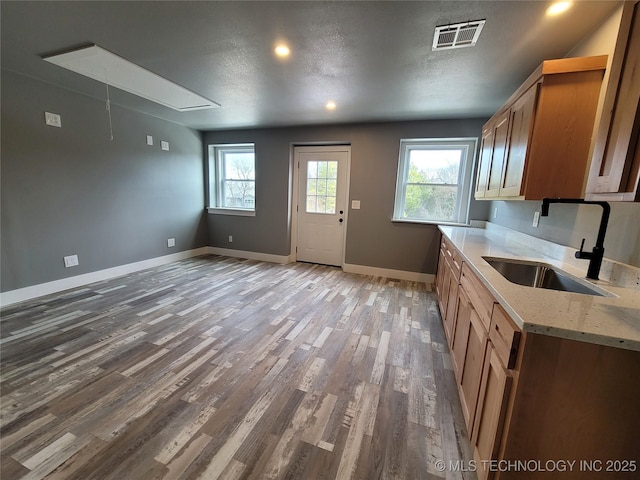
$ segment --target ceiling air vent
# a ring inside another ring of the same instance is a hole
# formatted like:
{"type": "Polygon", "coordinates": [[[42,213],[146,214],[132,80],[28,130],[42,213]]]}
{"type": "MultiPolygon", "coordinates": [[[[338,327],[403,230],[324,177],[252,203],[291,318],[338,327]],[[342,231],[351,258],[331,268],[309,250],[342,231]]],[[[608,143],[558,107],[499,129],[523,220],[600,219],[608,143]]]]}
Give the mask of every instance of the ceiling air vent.
{"type": "Polygon", "coordinates": [[[434,37],[432,48],[433,51],[438,50],[450,49],[468,47],[475,45],[486,21],[487,20],[480,20],[436,27],[434,37]]]}

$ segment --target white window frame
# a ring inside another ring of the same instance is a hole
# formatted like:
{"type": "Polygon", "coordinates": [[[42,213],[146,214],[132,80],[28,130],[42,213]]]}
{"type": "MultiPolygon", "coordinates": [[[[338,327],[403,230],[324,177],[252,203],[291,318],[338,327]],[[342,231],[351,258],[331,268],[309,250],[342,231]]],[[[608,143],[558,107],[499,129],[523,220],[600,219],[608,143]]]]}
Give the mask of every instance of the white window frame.
{"type": "MultiPolygon", "coordinates": [[[[223,206],[225,173],[224,172],[224,155],[228,153],[254,153],[254,176],[255,174],[255,143],[239,143],[237,144],[219,144],[209,145],[208,152],[208,179],[209,183],[208,200],[208,213],[225,215],[248,216],[255,216],[256,201],[251,208],[231,207],[223,206]]],[[[254,185],[257,185],[257,178],[253,178],[254,185]]]]}
{"type": "Polygon", "coordinates": [[[414,139],[401,139],[400,148],[394,208],[392,222],[459,225],[468,225],[469,219],[469,210],[478,138],[469,137],[467,138],[436,138],[414,139]],[[455,221],[444,221],[436,219],[416,218],[403,218],[406,196],[406,189],[408,182],[410,151],[415,150],[441,150],[448,147],[463,150],[457,185],[455,221]]]}

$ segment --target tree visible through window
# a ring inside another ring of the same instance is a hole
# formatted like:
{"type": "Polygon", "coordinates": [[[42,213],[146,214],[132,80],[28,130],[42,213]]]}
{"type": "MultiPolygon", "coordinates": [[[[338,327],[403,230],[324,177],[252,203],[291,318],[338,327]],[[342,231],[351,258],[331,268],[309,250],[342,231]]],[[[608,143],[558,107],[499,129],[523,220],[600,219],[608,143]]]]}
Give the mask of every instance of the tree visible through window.
{"type": "Polygon", "coordinates": [[[476,143],[476,139],[435,139],[431,140],[402,140],[401,144],[394,214],[394,220],[406,220],[449,223],[466,223],[471,183],[471,173],[476,143]]]}
{"type": "Polygon", "coordinates": [[[240,144],[238,145],[210,145],[209,160],[210,192],[209,204],[211,208],[250,210],[255,210],[255,152],[253,144],[240,144]]]}

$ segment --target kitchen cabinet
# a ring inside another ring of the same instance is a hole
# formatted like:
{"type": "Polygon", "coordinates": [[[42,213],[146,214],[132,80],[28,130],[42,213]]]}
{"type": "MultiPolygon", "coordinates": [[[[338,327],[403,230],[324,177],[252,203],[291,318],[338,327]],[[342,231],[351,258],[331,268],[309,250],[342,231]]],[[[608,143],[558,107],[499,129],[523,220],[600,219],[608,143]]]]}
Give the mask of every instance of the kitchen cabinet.
{"type": "MultiPolygon", "coordinates": [[[[513,377],[513,370],[516,361],[520,336],[520,331],[513,323],[500,305],[496,304],[492,312],[489,339],[485,353],[475,415],[478,420],[474,422],[471,434],[471,440],[474,451],[474,460],[480,465],[482,461],[493,460],[499,458],[499,451],[513,377]]],[[[477,473],[480,480],[489,478],[491,471],[483,469],[477,473]]]]}
{"type": "Polygon", "coordinates": [[[442,300],[445,296],[443,290],[445,281],[446,271],[446,262],[443,249],[444,243],[445,242],[441,241],[439,252],[435,286],[436,294],[441,312],[444,310],[444,306],[442,300]]]}
{"type": "MultiPolygon", "coordinates": [[[[494,298],[468,266],[462,263],[460,270],[460,284],[457,289],[457,299],[452,308],[448,308],[444,318],[445,332],[453,325],[453,329],[448,336],[451,349],[451,357],[462,409],[470,439],[474,439],[474,432],[482,432],[482,443],[493,425],[485,415],[494,414],[493,405],[498,399],[501,404],[506,400],[496,398],[497,394],[494,390],[495,382],[487,378],[490,372],[495,374],[499,373],[495,368],[488,370],[490,362],[494,361],[489,353],[494,351],[490,338],[490,332],[504,332],[500,335],[495,334],[496,341],[500,344],[497,351],[504,351],[504,344],[509,342],[502,337],[511,337],[510,329],[501,323],[495,328],[492,313],[496,303],[494,298]],[[478,428],[482,423],[482,430],[478,428]]],[[[448,248],[456,251],[454,247],[449,245],[448,248]]],[[[496,437],[498,432],[493,432],[496,437]]],[[[496,353],[492,354],[498,358],[496,353]]]]}
{"type": "MultiPolygon", "coordinates": [[[[458,385],[460,396],[461,404],[467,427],[467,432],[472,432],[476,411],[484,363],[485,353],[487,347],[488,341],[487,333],[472,304],[469,304],[469,316],[464,319],[464,324],[460,327],[467,331],[466,340],[460,344],[456,345],[460,351],[464,351],[464,360],[460,366],[458,385]]],[[[456,334],[458,330],[456,327],[456,334]]]]}
{"type": "Polygon", "coordinates": [[[477,177],[476,182],[475,198],[477,199],[484,198],[487,190],[488,182],[489,169],[491,165],[493,152],[494,134],[495,127],[493,122],[488,122],[483,128],[477,177]]]}
{"type": "Polygon", "coordinates": [[[509,112],[508,110],[494,120],[488,128],[493,130],[492,138],[493,142],[491,149],[491,156],[489,165],[487,169],[487,177],[486,190],[484,193],[484,197],[498,197],[500,191],[502,171],[508,146],[509,112]]]}
{"type": "Polygon", "coordinates": [[[461,261],[459,252],[454,248],[444,239],[442,239],[439,257],[436,285],[440,309],[449,346],[452,346],[453,334],[456,317],[456,312],[458,293],[458,287],[461,269],[461,261]]]}
{"type": "Polygon", "coordinates": [[[545,197],[582,197],[586,175],[591,137],[607,56],[595,56],[544,61],[484,126],[480,160],[478,168],[475,197],[479,199],[502,199],[539,200],[545,197]]]}
{"type": "MultiPolygon", "coordinates": [[[[576,461],[575,469],[561,473],[562,479],[577,480],[601,479],[607,467],[609,476],[618,480],[636,479],[640,470],[637,435],[640,430],[640,417],[637,413],[640,384],[637,373],[640,369],[640,352],[592,342],[580,329],[567,338],[558,337],[536,323],[535,315],[545,311],[544,304],[529,318],[522,318],[524,332],[516,323],[509,312],[513,310],[522,315],[523,310],[515,305],[530,288],[489,284],[483,255],[502,255],[501,248],[510,249],[510,241],[495,240],[501,247],[493,249],[493,241],[480,249],[479,233],[462,234],[463,228],[443,227],[460,235],[453,239],[443,235],[443,243],[460,265],[460,275],[450,340],[451,364],[479,480],[531,480],[555,478],[554,473],[536,467],[557,460],[576,461]],[[518,463],[534,469],[525,472],[514,467],[518,463]]],[[[589,298],[579,294],[549,291],[545,294],[554,305],[553,313],[563,317],[581,305],[592,313],[589,298]]],[[[608,308],[619,312],[621,308],[612,303],[608,308]]]]}
{"type": "Polygon", "coordinates": [[[538,94],[539,84],[536,84],[527,90],[514,104],[510,111],[510,127],[509,144],[504,163],[503,172],[500,178],[498,196],[519,196],[521,191],[523,180],[525,163],[529,141],[529,136],[533,121],[534,109],[538,94]]]}
{"type": "MultiPolygon", "coordinates": [[[[640,356],[637,351],[526,332],[521,339],[517,361],[505,414],[496,458],[514,461],[544,461],[556,459],[577,460],[577,468],[562,473],[561,478],[571,480],[598,480],[606,477],[618,480],[630,480],[638,478],[640,416],[637,411],[640,386],[637,373],[640,369],[640,356]],[[579,465],[580,461],[597,467],[593,469],[579,465]]],[[[523,479],[522,472],[511,471],[493,472],[495,480],[523,479]]],[[[527,480],[555,478],[553,474],[539,470],[526,473],[527,480]]]]}
{"type": "Polygon", "coordinates": [[[464,364],[466,357],[468,343],[471,326],[471,314],[478,315],[473,311],[473,307],[463,287],[458,289],[458,299],[456,315],[456,326],[452,342],[451,351],[451,356],[454,373],[459,385],[461,380],[464,364]]]}
{"type": "MultiPolygon", "coordinates": [[[[478,419],[474,425],[472,435],[472,443],[474,450],[474,459],[479,466],[489,460],[494,460],[498,458],[500,443],[512,380],[512,376],[500,360],[493,344],[489,342],[485,353],[482,377],[476,415],[478,419]]],[[[493,472],[489,469],[480,468],[478,472],[478,480],[484,480],[490,477],[493,472]]]]}
{"type": "Polygon", "coordinates": [[[640,35],[640,2],[625,2],[619,32],[613,57],[601,119],[597,131],[590,172],[586,190],[587,200],[640,201],[640,35]]]}

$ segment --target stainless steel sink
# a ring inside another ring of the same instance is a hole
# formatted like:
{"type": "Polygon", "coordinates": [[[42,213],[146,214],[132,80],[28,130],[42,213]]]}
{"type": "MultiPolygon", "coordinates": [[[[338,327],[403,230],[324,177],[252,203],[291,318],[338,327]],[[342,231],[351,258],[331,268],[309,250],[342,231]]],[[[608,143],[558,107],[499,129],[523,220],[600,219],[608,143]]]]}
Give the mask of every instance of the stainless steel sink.
{"type": "Polygon", "coordinates": [[[543,263],[532,262],[501,258],[485,257],[482,258],[501,274],[505,278],[513,283],[534,288],[540,288],[598,296],[607,296],[603,293],[597,289],[579,281],[568,274],[543,263]]]}

